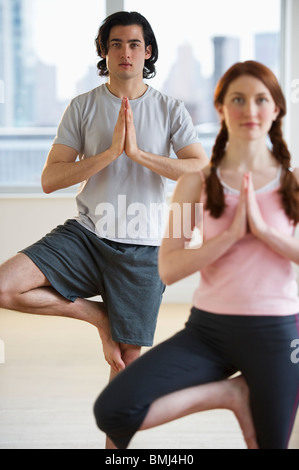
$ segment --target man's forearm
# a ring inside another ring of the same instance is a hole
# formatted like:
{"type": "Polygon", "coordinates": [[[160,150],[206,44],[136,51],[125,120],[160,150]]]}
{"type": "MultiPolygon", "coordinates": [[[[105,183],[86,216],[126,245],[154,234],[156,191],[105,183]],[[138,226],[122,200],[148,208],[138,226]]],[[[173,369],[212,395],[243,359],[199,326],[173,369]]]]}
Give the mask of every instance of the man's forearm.
{"type": "Polygon", "coordinates": [[[58,159],[54,159],[47,162],[43,170],[41,180],[42,186],[45,193],[50,193],[60,189],[63,189],[78,184],[86,180],[107,166],[118,157],[109,149],[102,153],[79,161],[62,161],[58,159]]]}
{"type": "Polygon", "coordinates": [[[200,144],[193,144],[187,147],[186,147],[177,153],[177,158],[168,158],[139,150],[137,155],[133,160],[158,174],[159,174],[165,177],[176,181],[182,174],[189,172],[195,172],[200,170],[208,164],[208,157],[200,144]]]}

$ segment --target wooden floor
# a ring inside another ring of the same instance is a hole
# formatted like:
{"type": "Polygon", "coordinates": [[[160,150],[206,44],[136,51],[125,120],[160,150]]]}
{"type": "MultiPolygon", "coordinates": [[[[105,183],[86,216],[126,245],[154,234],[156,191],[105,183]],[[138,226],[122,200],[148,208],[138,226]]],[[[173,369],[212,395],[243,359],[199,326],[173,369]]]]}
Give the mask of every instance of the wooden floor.
{"type": "MultiPolygon", "coordinates": [[[[1,310],[0,315],[0,449],[104,449],[105,436],[97,428],[94,419],[92,409],[94,401],[107,382],[109,369],[104,360],[97,331],[90,325],[74,320],[27,315],[1,310]]],[[[245,448],[238,424],[231,412],[223,410],[215,410],[201,413],[146,431],[138,433],[131,442],[130,449],[241,449],[245,448]]],[[[164,304],[160,311],[155,343],[159,342],[178,330],[184,323],[189,313],[189,306],[164,304]]],[[[297,417],[289,448],[299,448],[299,417],[297,417]]]]}

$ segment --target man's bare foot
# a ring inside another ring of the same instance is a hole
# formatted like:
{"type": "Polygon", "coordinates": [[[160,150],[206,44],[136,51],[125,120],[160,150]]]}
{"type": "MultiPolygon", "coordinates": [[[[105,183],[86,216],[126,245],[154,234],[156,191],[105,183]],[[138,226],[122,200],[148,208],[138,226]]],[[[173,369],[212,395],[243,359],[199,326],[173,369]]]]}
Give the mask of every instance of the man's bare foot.
{"type": "Polygon", "coordinates": [[[114,341],[113,340],[110,332],[108,316],[105,314],[102,319],[101,325],[98,329],[102,342],[103,350],[105,359],[111,367],[114,372],[118,372],[125,368],[125,364],[121,356],[121,352],[119,344],[114,341]]]}
{"type": "Polygon", "coordinates": [[[227,392],[228,405],[227,407],[233,411],[238,421],[243,434],[244,439],[246,443],[248,449],[259,449],[257,442],[255,429],[252,416],[250,407],[249,394],[249,388],[244,378],[241,374],[240,376],[230,379],[226,381],[227,385],[227,392]]]}

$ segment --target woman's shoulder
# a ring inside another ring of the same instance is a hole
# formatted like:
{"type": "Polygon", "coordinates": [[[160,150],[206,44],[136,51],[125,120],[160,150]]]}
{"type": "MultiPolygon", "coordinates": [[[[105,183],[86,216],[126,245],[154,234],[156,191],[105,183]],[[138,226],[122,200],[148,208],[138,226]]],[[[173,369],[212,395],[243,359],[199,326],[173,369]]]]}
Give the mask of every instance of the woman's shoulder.
{"type": "Polygon", "coordinates": [[[204,182],[210,171],[210,168],[208,165],[199,171],[193,172],[189,172],[182,174],[178,180],[179,185],[191,185],[191,186],[200,184],[204,182]]]}
{"type": "Polygon", "coordinates": [[[175,191],[175,198],[185,200],[198,200],[202,189],[204,185],[205,179],[210,170],[208,166],[199,171],[185,173],[178,179],[175,191]]]}

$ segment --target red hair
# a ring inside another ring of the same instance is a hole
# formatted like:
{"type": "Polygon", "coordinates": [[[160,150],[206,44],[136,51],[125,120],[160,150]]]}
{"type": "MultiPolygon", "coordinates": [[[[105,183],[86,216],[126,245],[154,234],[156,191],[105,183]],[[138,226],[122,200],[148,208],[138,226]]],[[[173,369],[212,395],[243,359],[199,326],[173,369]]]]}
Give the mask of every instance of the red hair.
{"type": "MultiPolygon", "coordinates": [[[[272,152],[274,157],[282,166],[284,171],[280,191],[283,206],[286,213],[290,219],[297,223],[299,222],[299,185],[291,170],[291,157],[286,143],[283,138],[282,129],[282,119],[286,113],[286,102],[278,81],[273,72],[267,66],[255,61],[238,62],[228,69],[219,81],[216,87],[214,95],[214,105],[216,106],[223,103],[229,85],[235,80],[241,76],[246,75],[250,75],[263,82],[270,92],[275,103],[280,111],[277,118],[273,123],[269,131],[269,135],[272,145],[272,152]]],[[[222,120],[220,132],[217,137],[212,151],[211,162],[211,170],[209,175],[206,180],[207,198],[206,208],[210,211],[211,215],[217,218],[221,216],[225,207],[225,202],[223,188],[216,174],[216,169],[224,156],[226,147],[228,140],[228,131],[225,122],[222,120]]]]}

